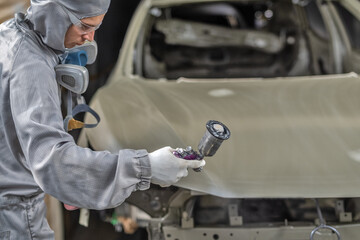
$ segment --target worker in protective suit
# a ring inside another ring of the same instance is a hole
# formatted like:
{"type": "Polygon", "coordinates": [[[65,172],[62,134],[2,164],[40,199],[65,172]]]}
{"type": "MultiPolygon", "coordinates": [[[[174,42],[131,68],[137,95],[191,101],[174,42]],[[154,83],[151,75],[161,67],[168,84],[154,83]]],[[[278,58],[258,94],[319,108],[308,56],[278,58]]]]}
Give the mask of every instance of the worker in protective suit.
{"type": "Polygon", "coordinates": [[[144,190],[149,188],[150,182],[164,186],[172,185],[188,173],[186,168],[197,168],[205,165],[204,161],[187,161],[174,156],[170,147],[165,147],[148,154],[147,150],[120,150],[117,155],[104,151],[95,151],[77,146],[72,137],[64,129],[62,117],[59,86],[56,81],[54,67],[61,63],[64,50],[94,39],[94,31],[99,27],[111,0],[31,0],[31,5],[26,14],[18,14],[12,19],[0,25],[0,137],[0,239],[53,239],[53,232],[49,227],[45,218],[45,205],[43,201],[44,193],[48,193],[63,202],[73,206],[94,209],[104,209],[119,206],[134,190],[144,190]]]}

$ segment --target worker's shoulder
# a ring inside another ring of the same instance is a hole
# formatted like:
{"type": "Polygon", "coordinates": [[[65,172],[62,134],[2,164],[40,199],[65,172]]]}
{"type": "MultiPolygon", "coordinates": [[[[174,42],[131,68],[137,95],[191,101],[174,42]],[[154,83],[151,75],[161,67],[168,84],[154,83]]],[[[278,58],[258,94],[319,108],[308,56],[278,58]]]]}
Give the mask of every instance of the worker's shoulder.
{"type": "Polygon", "coordinates": [[[44,91],[49,92],[53,95],[57,96],[58,86],[55,77],[55,71],[54,67],[56,61],[54,56],[44,49],[41,45],[37,44],[29,37],[23,36],[18,45],[17,51],[12,58],[12,63],[8,73],[4,79],[10,84],[13,91],[23,91],[28,93],[31,92],[42,92],[44,91]]]}
{"type": "Polygon", "coordinates": [[[56,65],[58,64],[58,58],[56,54],[45,45],[42,43],[40,43],[32,38],[26,35],[22,37],[22,38],[18,45],[17,50],[16,56],[17,58],[22,60],[23,61],[29,61],[46,64],[47,65],[52,68],[56,65]]]}
{"type": "Polygon", "coordinates": [[[22,35],[16,27],[16,25],[14,19],[12,19],[6,22],[5,22],[0,25],[0,48],[1,52],[0,57],[0,61],[1,63],[5,62],[9,62],[9,59],[14,55],[18,48],[20,44],[22,37],[22,35]]]}
{"type": "Polygon", "coordinates": [[[35,38],[27,32],[22,31],[16,27],[16,24],[10,21],[4,25],[0,25],[0,78],[4,84],[10,83],[13,89],[26,87],[35,88],[41,88],[50,85],[48,88],[57,89],[54,66],[57,64],[58,59],[56,54],[40,41],[40,38],[35,38]],[[48,79],[53,79],[53,81],[48,81],[48,79]]]}
{"type": "Polygon", "coordinates": [[[0,56],[0,63],[7,62],[11,59],[13,67],[19,64],[21,65],[25,62],[30,62],[42,65],[46,65],[51,68],[58,64],[58,58],[56,54],[47,46],[41,41],[41,37],[34,32],[30,33],[31,29],[27,32],[22,31],[17,27],[14,18],[0,25],[0,49],[2,53],[0,56]]]}

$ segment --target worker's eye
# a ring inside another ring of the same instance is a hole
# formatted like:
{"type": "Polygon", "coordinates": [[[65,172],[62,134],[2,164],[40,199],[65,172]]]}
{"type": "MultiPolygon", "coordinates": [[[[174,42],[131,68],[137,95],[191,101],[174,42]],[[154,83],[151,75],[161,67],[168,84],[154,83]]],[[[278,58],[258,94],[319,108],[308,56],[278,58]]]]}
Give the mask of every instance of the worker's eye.
{"type": "Polygon", "coordinates": [[[80,21],[78,25],[77,23],[78,28],[84,33],[88,33],[96,30],[100,27],[101,24],[100,24],[96,26],[92,26],[84,23],[80,21]]]}
{"type": "Polygon", "coordinates": [[[89,32],[93,30],[95,28],[93,27],[87,26],[82,24],[81,27],[82,30],[86,32],[89,32]]]}

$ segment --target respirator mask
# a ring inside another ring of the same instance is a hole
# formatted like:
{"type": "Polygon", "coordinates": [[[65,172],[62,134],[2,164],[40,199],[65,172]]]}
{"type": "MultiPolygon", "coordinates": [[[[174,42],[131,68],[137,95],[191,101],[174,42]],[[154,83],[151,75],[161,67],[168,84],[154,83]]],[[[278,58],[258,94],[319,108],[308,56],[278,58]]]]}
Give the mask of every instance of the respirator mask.
{"type": "Polygon", "coordinates": [[[92,128],[97,126],[100,121],[100,116],[86,104],[82,95],[86,90],[89,83],[89,75],[88,71],[85,67],[85,65],[94,63],[96,59],[98,49],[95,41],[90,42],[86,42],[82,45],[69,49],[65,52],[63,63],[56,66],[55,69],[57,82],[67,90],[67,115],[64,120],[64,129],[68,131],[81,128],[92,128]],[[94,124],[87,124],[74,119],[74,116],[80,113],[86,113],[86,112],[90,113],[98,122],[94,124]],[[74,94],[76,97],[77,105],[73,108],[73,104],[72,99],[74,94]]]}

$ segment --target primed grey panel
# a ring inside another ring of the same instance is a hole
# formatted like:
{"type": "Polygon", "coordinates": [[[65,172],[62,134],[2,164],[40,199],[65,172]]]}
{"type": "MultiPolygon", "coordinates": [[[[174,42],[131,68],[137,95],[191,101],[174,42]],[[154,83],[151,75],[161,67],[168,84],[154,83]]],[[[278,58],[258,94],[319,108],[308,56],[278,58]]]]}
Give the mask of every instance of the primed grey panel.
{"type": "Polygon", "coordinates": [[[182,147],[189,145],[196,147],[205,130],[205,123],[211,119],[220,121],[227,125],[232,132],[231,138],[223,144],[214,157],[206,159],[207,163],[202,173],[190,172],[189,176],[178,183],[178,186],[223,197],[238,198],[347,197],[360,197],[360,79],[355,73],[342,75],[317,77],[285,78],[262,80],[232,80],[216,81],[206,80],[169,82],[136,80],[136,79],[115,82],[100,90],[91,104],[103,116],[99,128],[86,130],[90,143],[97,150],[108,149],[115,152],[119,148],[145,148],[152,151],[163,146],[182,147]]]}

